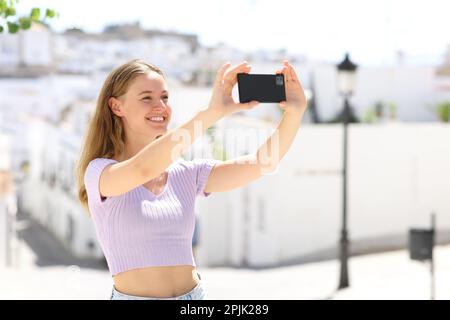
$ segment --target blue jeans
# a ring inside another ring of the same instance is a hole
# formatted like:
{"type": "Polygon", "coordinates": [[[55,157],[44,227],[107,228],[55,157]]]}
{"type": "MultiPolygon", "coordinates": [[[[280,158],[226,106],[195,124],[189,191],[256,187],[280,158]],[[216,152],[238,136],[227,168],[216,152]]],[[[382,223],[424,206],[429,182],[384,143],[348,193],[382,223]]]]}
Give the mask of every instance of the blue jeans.
{"type": "MultiPolygon", "coordinates": [[[[114,286],[113,287],[111,296],[109,300],[203,300],[207,299],[206,291],[201,280],[199,282],[199,283],[189,292],[179,296],[167,298],[147,297],[128,295],[120,292],[116,290],[114,286]]],[[[200,279],[200,273],[198,275],[200,279]]]]}

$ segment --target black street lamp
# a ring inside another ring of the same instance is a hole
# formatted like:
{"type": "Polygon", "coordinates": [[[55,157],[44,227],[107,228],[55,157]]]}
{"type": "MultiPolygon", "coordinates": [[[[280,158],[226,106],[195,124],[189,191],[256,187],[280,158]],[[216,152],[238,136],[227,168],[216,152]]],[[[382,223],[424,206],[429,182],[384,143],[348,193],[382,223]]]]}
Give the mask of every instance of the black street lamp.
{"type": "Polygon", "coordinates": [[[348,134],[348,127],[350,111],[349,102],[348,103],[349,97],[353,94],[355,85],[355,76],[357,65],[352,62],[347,52],[343,61],[337,65],[338,75],[338,90],[344,99],[343,122],[344,126],[343,139],[343,180],[342,225],[340,243],[340,277],[338,289],[341,289],[349,287],[348,267],[349,247],[347,224],[347,178],[348,134]]]}

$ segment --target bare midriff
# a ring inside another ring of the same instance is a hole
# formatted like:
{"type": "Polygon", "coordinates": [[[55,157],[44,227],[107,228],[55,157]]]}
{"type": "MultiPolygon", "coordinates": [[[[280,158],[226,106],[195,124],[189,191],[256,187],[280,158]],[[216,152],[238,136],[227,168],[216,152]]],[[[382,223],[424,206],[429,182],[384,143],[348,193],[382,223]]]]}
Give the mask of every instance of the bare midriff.
{"type": "Polygon", "coordinates": [[[121,293],[134,296],[162,298],[169,298],[179,296],[188,293],[197,285],[200,280],[194,266],[182,265],[179,266],[150,267],[126,271],[118,274],[113,277],[115,289],[121,293]]]}

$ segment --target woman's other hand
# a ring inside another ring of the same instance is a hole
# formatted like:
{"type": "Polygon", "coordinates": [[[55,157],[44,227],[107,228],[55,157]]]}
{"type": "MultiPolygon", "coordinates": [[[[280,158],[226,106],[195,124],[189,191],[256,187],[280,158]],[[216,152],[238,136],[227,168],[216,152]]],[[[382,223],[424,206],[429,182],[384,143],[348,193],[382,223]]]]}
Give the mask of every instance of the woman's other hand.
{"type": "Polygon", "coordinates": [[[276,71],[277,75],[283,73],[285,81],[286,100],[279,103],[280,108],[284,110],[287,114],[302,114],[306,109],[308,105],[304,90],[293,66],[286,60],[284,60],[283,67],[282,69],[276,71]]]}
{"type": "Polygon", "coordinates": [[[249,73],[251,68],[252,67],[245,61],[230,70],[230,63],[226,63],[218,70],[213,88],[213,92],[208,106],[209,110],[219,113],[222,117],[239,111],[252,109],[259,104],[257,101],[252,101],[248,103],[240,103],[235,101],[232,96],[232,91],[237,82],[237,73],[249,73]]]}

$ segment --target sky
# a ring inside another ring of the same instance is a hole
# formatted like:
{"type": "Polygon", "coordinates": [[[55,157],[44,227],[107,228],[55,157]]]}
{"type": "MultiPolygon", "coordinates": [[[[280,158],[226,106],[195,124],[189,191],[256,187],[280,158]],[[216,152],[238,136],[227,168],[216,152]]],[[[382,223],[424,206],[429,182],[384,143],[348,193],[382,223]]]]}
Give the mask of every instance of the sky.
{"type": "Polygon", "coordinates": [[[315,0],[311,1],[295,0],[167,0],[158,1],[148,0],[128,0],[124,1],[112,0],[19,0],[19,12],[25,13],[32,7],[50,7],[60,12],[60,17],[49,24],[57,31],[72,27],[78,27],[90,32],[100,32],[107,24],[124,23],[139,21],[143,27],[198,34],[200,41],[203,45],[212,45],[221,42],[243,50],[271,49],[276,50],[284,48],[295,54],[303,54],[314,60],[339,61],[345,52],[350,52],[354,60],[366,64],[388,64],[394,62],[399,51],[403,52],[405,57],[420,64],[435,64],[441,62],[450,42],[450,0],[315,0]]]}

